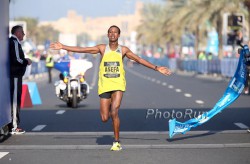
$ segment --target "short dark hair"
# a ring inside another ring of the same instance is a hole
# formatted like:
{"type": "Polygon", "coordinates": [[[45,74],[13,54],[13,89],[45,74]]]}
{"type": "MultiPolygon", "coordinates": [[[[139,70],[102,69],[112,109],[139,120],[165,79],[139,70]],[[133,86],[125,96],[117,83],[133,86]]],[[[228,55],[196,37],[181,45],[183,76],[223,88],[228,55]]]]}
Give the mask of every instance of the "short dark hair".
{"type": "Polygon", "coordinates": [[[11,30],[11,34],[15,34],[17,30],[23,28],[21,25],[15,25],[17,26],[13,26],[11,30]]]}
{"type": "Polygon", "coordinates": [[[121,32],[120,28],[118,26],[114,25],[113,25],[109,27],[108,31],[108,33],[110,29],[114,27],[118,29],[118,34],[122,33],[121,32]]]}

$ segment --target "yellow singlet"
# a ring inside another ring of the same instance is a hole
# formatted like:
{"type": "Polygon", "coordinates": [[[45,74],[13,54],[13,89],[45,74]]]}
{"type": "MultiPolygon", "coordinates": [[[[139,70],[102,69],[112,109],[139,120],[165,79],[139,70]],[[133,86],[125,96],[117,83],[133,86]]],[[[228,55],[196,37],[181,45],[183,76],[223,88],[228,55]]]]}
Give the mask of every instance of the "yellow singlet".
{"type": "Polygon", "coordinates": [[[106,92],[113,91],[117,90],[124,91],[126,90],[126,86],[125,73],[123,65],[122,56],[122,49],[120,45],[118,45],[118,48],[114,51],[111,50],[108,44],[105,49],[105,52],[100,64],[99,71],[98,91],[98,93],[99,95],[106,92]]]}

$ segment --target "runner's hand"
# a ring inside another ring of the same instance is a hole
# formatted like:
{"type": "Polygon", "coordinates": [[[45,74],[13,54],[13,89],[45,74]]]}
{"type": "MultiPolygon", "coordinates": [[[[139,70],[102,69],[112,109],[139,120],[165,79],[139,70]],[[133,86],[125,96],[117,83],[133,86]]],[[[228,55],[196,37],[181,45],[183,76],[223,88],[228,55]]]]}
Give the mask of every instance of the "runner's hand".
{"type": "Polygon", "coordinates": [[[157,71],[158,71],[163,74],[167,76],[170,75],[171,75],[171,70],[166,67],[157,67],[157,71]]]}
{"type": "Polygon", "coordinates": [[[63,45],[59,42],[53,42],[55,43],[51,43],[50,46],[51,49],[59,50],[62,49],[63,45]]]}

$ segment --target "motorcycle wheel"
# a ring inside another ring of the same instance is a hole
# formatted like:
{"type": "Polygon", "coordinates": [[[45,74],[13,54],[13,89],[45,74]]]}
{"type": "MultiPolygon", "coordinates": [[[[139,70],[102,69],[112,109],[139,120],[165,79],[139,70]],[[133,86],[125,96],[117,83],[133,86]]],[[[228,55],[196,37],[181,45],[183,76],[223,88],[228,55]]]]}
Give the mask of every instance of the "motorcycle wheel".
{"type": "Polygon", "coordinates": [[[72,90],[72,108],[77,108],[77,90],[72,90]]]}

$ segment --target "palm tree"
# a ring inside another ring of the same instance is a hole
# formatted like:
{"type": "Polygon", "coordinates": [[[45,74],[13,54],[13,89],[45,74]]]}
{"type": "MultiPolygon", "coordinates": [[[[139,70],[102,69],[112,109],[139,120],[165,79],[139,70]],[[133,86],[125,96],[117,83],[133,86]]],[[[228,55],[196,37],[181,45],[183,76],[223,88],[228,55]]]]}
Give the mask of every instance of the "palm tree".
{"type": "Polygon", "coordinates": [[[161,28],[162,21],[164,20],[163,17],[163,7],[158,4],[146,4],[143,9],[142,12],[143,17],[142,20],[142,24],[137,27],[138,37],[137,37],[140,41],[143,44],[157,46],[159,46],[161,42],[162,37],[161,28]]]}
{"type": "Polygon", "coordinates": [[[245,0],[244,3],[244,4],[247,8],[248,12],[248,21],[249,31],[249,35],[248,35],[250,38],[250,0],[245,0]]]}
{"type": "Polygon", "coordinates": [[[151,4],[147,4],[145,5],[143,10],[142,11],[142,16],[143,16],[141,25],[137,27],[138,37],[139,41],[144,44],[149,45],[154,45],[163,47],[168,43],[180,43],[180,39],[182,35],[182,30],[179,25],[178,27],[178,23],[174,22],[171,24],[166,25],[165,21],[173,17],[175,13],[180,6],[182,6],[182,3],[176,4],[178,3],[172,3],[170,8],[169,4],[163,5],[151,4]]]}
{"type": "Polygon", "coordinates": [[[170,41],[179,42],[184,31],[187,29],[191,32],[194,32],[196,37],[196,51],[198,48],[198,44],[202,39],[202,34],[207,30],[205,25],[209,22],[215,27],[219,35],[219,58],[222,58],[222,50],[223,46],[222,37],[223,15],[225,13],[230,13],[245,12],[245,10],[241,3],[245,2],[249,2],[250,0],[212,0],[166,0],[166,6],[164,9],[161,5],[158,10],[156,6],[149,5],[145,10],[150,12],[144,12],[145,15],[142,23],[139,28],[140,37],[144,36],[144,41],[149,42],[155,43],[156,40],[159,43],[170,41]]]}
{"type": "MultiPolygon", "coordinates": [[[[219,0],[221,1],[215,0],[187,0],[183,2],[188,5],[183,6],[176,11],[174,12],[179,14],[178,15],[178,16],[170,18],[171,19],[166,19],[166,25],[169,27],[170,24],[175,24],[179,21],[178,25],[180,29],[184,29],[187,28],[191,31],[193,31],[196,33],[196,37],[197,43],[196,41],[197,44],[201,38],[199,36],[200,32],[201,34],[200,30],[202,30],[202,34],[206,28],[202,28],[202,27],[206,27],[205,24],[209,21],[216,29],[219,35],[219,58],[223,57],[222,56],[222,49],[223,45],[222,40],[222,32],[223,14],[227,12],[228,13],[233,13],[242,12],[242,8],[241,4],[243,0],[219,0]]],[[[197,45],[196,49],[198,48],[198,44],[197,45]]]]}

